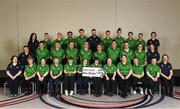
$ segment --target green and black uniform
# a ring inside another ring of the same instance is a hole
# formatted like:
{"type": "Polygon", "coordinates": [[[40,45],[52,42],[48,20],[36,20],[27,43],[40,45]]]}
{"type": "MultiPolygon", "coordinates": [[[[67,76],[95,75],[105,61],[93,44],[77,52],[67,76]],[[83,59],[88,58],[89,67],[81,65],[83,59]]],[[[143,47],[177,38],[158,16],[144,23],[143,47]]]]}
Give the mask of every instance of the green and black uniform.
{"type": "Polygon", "coordinates": [[[135,56],[138,60],[138,64],[144,66],[145,65],[146,55],[145,51],[140,51],[136,50],[135,52],[134,50],[134,58],[135,56]]]}
{"type": "Polygon", "coordinates": [[[40,64],[42,58],[45,58],[47,60],[49,57],[49,51],[48,50],[44,48],[45,49],[36,49],[36,52],[37,64],[40,64]]]}
{"type": "Polygon", "coordinates": [[[73,59],[73,63],[76,64],[77,62],[78,53],[78,49],[76,48],[72,48],[74,49],[67,48],[66,51],[66,58],[68,59],[70,57],[74,58],[73,59]]]}
{"type": "MultiPolygon", "coordinates": [[[[65,90],[74,90],[75,74],[76,73],[67,73],[69,74],[65,74],[64,81],[64,86],[65,90]]],[[[65,71],[68,72],[75,72],[76,70],[76,65],[73,64],[69,65],[71,64],[66,64],[64,67],[64,73],[65,71]]]]}
{"type": "Polygon", "coordinates": [[[124,39],[121,35],[120,37],[117,36],[113,39],[117,41],[117,45],[120,50],[123,50],[123,47],[125,40],[126,42],[125,37],[124,39]]]}
{"type": "MultiPolygon", "coordinates": [[[[146,68],[146,72],[149,72],[150,75],[154,77],[156,77],[159,72],[160,74],[160,70],[161,71],[159,66],[158,65],[148,64],[146,68]]],[[[159,82],[159,78],[158,81],[153,81],[149,76],[148,78],[148,85],[149,83],[148,88],[152,90],[152,93],[155,93],[156,90],[158,90],[159,82]]]]}
{"type": "Polygon", "coordinates": [[[134,51],[136,48],[136,40],[132,38],[131,39],[129,38],[125,41],[127,41],[129,45],[129,49],[134,51]]]}
{"type": "Polygon", "coordinates": [[[53,49],[50,53],[51,58],[52,56],[52,60],[54,60],[56,58],[60,59],[59,60],[59,64],[62,64],[62,61],[65,54],[63,49],[60,48],[59,50],[57,49],[53,49]]]}
{"type": "Polygon", "coordinates": [[[87,62],[90,62],[92,55],[92,51],[90,49],[86,50],[85,49],[81,49],[79,54],[81,62],[82,64],[84,59],[85,61],[85,59],[89,61],[87,62]]]}
{"type": "Polygon", "coordinates": [[[117,64],[119,58],[120,50],[117,46],[116,48],[109,47],[107,51],[107,57],[112,59],[112,63],[115,64],[117,64]]]}
{"type": "MultiPolygon", "coordinates": [[[[58,94],[59,90],[59,86],[60,76],[58,78],[54,79],[51,77],[49,80],[49,85],[50,93],[52,94],[56,93],[54,94],[58,94]]],[[[63,66],[60,64],[56,65],[54,64],[50,66],[50,72],[52,72],[52,75],[55,76],[56,76],[63,72],[63,66]]]]}
{"type": "Polygon", "coordinates": [[[76,36],[76,40],[75,38],[77,45],[77,47],[79,51],[84,48],[83,47],[83,46],[86,41],[87,37],[88,36],[78,36],[77,38],[76,36]]]}
{"type": "Polygon", "coordinates": [[[51,46],[52,44],[52,49],[55,49],[55,46],[58,41],[63,49],[64,39],[59,39],[61,40],[56,39],[52,41],[51,46]]]}
{"type": "Polygon", "coordinates": [[[114,64],[110,65],[107,64],[103,66],[104,69],[107,73],[108,78],[109,76],[109,80],[106,80],[106,86],[107,94],[115,94],[115,80],[112,80],[112,78],[114,74],[115,72],[116,74],[116,69],[117,69],[115,65],[114,64]]]}
{"type": "Polygon", "coordinates": [[[136,42],[136,49],[134,50],[137,50],[139,44],[143,44],[142,45],[143,48],[142,48],[145,52],[145,48],[146,44],[145,40],[141,39],[143,40],[137,39],[136,42]]]}
{"type": "Polygon", "coordinates": [[[98,51],[94,52],[93,56],[93,60],[94,58],[98,58],[99,62],[99,63],[104,64],[106,60],[107,57],[105,52],[103,51],[99,52],[98,51]]]}
{"type": "Polygon", "coordinates": [[[131,62],[133,58],[133,51],[129,49],[128,51],[124,50],[120,53],[120,57],[122,57],[124,54],[127,58],[127,63],[130,64],[131,64],[131,62]]]}
{"type": "MultiPolygon", "coordinates": [[[[131,84],[131,80],[129,76],[129,78],[124,80],[123,80],[120,76],[118,80],[119,82],[119,90],[123,91],[122,92],[122,97],[126,97],[127,96],[127,92],[130,88],[131,84]]],[[[125,63],[124,65],[121,61],[117,66],[117,68],[120,72],[122,76],[123,75],[125,77],[129,74],[132,69],[132,67],[130,63],[125,63]]]]}
{"type": "MultiPolygon", "coordinates": [[[[40,81],[38,78],[37,83],[37,90],[39,94],[41,92],[46,93],[47,89],[47,77],[48,76],[44,77],[43,81],[40,81]]],[[[47,72],[49,72],[49,66],[47,64],[43,65],[41,65],[41,64],[37,66],[37,73],[38,71],[41,77],[47,72]]]]}
{"type": "MultiPolygon", "coordinates": [[[[93,81],[95,90],[95,96],[100,96],[102,92],[102,78],[98,77],[93,77],[93,81]]],[[[93,64],[90,66],[95,67],[102,68],[102,65],[101,64],[95,65],[97,64],[93,64]]]]}
{"type": "Polygon", "coordinates": [[[111,45],[113,39],[111,38],[104,38],[102,41],[103,46],[105,50],[106,52],[108,48],[112,46],[111,45]]]}

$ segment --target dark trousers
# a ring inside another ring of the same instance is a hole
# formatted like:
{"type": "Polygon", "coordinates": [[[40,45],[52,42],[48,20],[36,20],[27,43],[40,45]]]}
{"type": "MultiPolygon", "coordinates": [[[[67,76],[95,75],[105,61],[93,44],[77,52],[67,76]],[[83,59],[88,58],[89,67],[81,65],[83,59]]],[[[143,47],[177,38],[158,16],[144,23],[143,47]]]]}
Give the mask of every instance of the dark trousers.
{"type": "Polygon", "coordinates": [[[32,86],[31,82],[35,82],[35,78],[34,77],[28,80],[25,80],[25,87],[26,91],[30,91],[28,92],[32,91],[32,86]]]}
{"type": "Polygon", "coordinates": [[[129,77],[128,79],[124,80],[120,77],[119,76],[118,82],[119,80],[118,84],[119,82],[119,90],[123,91],[122,92],[122,95],[127,95],[128,90],[130,89],[131,83],[131,78],[129,77]]]}
{"type": "Polygon", "coordinates": [[[147,77],[148,81],[148,89],[151,89],[152,93],[154,93],[159,90],[159,88],[160,80],[158,79],[157,81],[153,81],[151,78],[147,77]]]}
{"type": "Polygon", "coordinates": [[[45,79],[43,81],[39,81],[38,77],[37,79],[37,92],[40,93],[47,93],[47,76],[43,78],[45,79]]]}
{"type": "Polygon", "coordinates": [[[51,78],[49,80],[49,85],[50,93],[58,93],[60,91],[59,84],[61,77],[59,77],[55,79],[51,78]]]}
{"type": "Polygon", "coordinates": [[[141,82],[142,83],[141,87],[143,88],[143,91],[145,91],[147,84],[147,80],[143,77],[139,79],[135,77],[132,77],[132,89],[135,90],[139,90],[136,88],[140,87],[138,86],[138,82],[141,82]]]}
{"type": "Polygon", "coordinates": [[[97,95],[101,95],[102,91],[102,78],[98,77],[93,77],[93,81],[95,93],[97,95]]]}
{"type": "Polygon", "coordinates": [[[65,74],[64,81],[64,89],[67,90],[74,90],[75,76],[66,76],[65,74]]]}
{"type": "Polygon", "coordinates": [[[19,77],[17,77],[17,78],[13,80],[9,77],[8,76],[8,80],[7,80],[10,93],[11,94],[18,94],[18,87],[20,82],[19,81],[19,77]]]}
{"type": "Polygon", "coordinates": [[[112,80],[113,74],[108,74],[109,80],[106,80],[106,87],[107,93],[110,93],[115,94],[115,80],[112,80]]]}
{"type": "Polygon", "coordinates": [[[162,87],[163,90],[162,90],[164,94],[169,95],[167,94],[172,94],[173,93],[173,89],[175,85],[174,79],[172,78],[169,80],[165,79],[167,78],[162,77],[160,78],[161,80],[162,85],[163,89],[162,87]]]}
{"type": "Polygon", "coordinates": [[[87,91],[88,85],[88,78],[87,77],[83,77],[82,74],[77,74],[78,88],[80,92],[81,93],[87,91]]]}

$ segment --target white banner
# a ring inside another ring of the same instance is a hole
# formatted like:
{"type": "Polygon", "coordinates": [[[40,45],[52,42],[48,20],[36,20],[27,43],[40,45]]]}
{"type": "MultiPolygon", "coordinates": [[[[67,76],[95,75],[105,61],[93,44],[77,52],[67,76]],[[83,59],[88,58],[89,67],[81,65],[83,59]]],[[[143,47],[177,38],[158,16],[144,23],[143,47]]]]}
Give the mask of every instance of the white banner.
{"type": "Polygon", "coordinates": [[[101,68],[95,67],[83,67],[82,76],[89,77],[101,77],[101,76],[105,74],[103,73],[107,73],[101,68]]]}

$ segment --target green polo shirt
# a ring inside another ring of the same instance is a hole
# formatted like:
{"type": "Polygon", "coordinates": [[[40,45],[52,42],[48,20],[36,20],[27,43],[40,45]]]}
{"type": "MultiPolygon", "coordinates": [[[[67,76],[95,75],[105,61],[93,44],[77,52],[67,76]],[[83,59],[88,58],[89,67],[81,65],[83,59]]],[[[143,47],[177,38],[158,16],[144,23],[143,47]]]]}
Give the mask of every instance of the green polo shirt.
{"type": "Polygon", "coordinates": [[[123,50],[120,54],[120,56],[121,58],[124,54],[127,58],[127,63],[130,64],[131,64],[131,60],[133,59],[133,51],[129,49],[128,51],[123,50]]]}
{"type": "Polygon", "coordinates": [[[153,77],[157,77],[155,76],[159,73],[157,72],[160,72],[160,67],[158,65],[148,64],[146,70],[146,72],[149,72],[153,77]]]}
{"type": "Polygon", "coordinates": [[[70,41],[74,41],[72,42],[76,43],[74,38],[66,38],[64,41],[63,45],[63,49],[69,48],[68,47],[68,45],[70,41]]]}
{"type": "Polygon", "coordinates": [[[63,66],[60,64],[57,65],[57,66],[54,64],[53,63],[50,67],[50,73],[51,71],[53,75],[56,76],[61,72],[63,71],[63,66]]]}
{"type": "Polygon", "coordinates": [[[64,44],[64,39],[58,40],[59,39],[54,39],[56,40],[53,40],[51,44],[53,49],[54,47],[55,49],[55,44],[58,42],[60,42],[61,46],[64,44]]]}
{"type": "Polygon", "coordinates": [[[114,74],[115,71],[116,73],[116,66],[114,64],[110,65],[107,65],[107,64],[103,66],[104,70],[108,73],[106,74],[114,74]]]}
{"type": "Polygon", "coordinates": [[[91,67],[102,67],[102,64],[97,64],[99,65],[92,64],[91,67]]]}
{"type": "Polygon", "coordinates": [[[137,75],[142,75],[144,71],[143,66],[139,65],[133,65],[132,68],[134,74],[137,75]]]}
{"type": "Polygon", "coordinates": [[[104,38],[102,41],[103,46],[106,51],[109,47],[110,47],[112,42],[112,38],[106,39],[108,38],[104,38]]]}
{"type": "Polygon", "coordinates": [[[136,42],[136,51],[139,44],[142,44],[143,50],[145,50],[146,43],[145,40],[141,40],[137,39],[136,42]]]}
{"type": "Polygon", "coordinates": [[[123,64],[120,62],[119,64],[118,62],[117,69],[119,69],[120,73],[124,76],[128,75],[129,73],[132,69],[132,68],[131,64],[125,63],[127,64],[123,64]]]}
{"type": "Polygon", "coordinates": [[[51,48],[51,45],[52,41],[50,40],[43,40],[44,44],[44,48],[48,50],[52,49],[51,48]]]}
{"type": "Polygon", "coordinates": [[[107,57],[110,57],[112,60],[114,64],[116,62],[118,58],[120,53],[120,49],[117,47],[115,48],[109,47],[107,51],[107,57]]]}
{"type": "Polygon", "coordinates": [[[100,63],[103,64],[105,63],[107,56],[106,58],[106,53],[103,51],[100,52],[96,51],[95,53],[94,51],[93,58],[97,57],[98,58],[100,63]]]}
{"type": "Polygon", "coordinates": [[[64,50],[62,49],[56,50],[58,49],[54,49],[50,52],[50,56],[51,56],[53,60],[57,57],[58,57],[60,65],[62,62],[62,61],[64,54],[64,50]]]}
{"type": "Polygon", "coordinates": [[[117,36],[113,39],[117,41],[118,49],[119,47],[121,51],[123,48],[124,42],[126,41],[125,38],[124,39],[121,35],[120,37],[117,36]]]}
{"type": "Polygon", "coordinates": [[[39,65],[42,58],[48,59],[49,55],[49,51],[46,49],[41,49],[43,50],[39,49],[36,49],[36,54],[37,62],[39,65]]]}
{"type": "Polygon", "coordinates": [[[134,57],[136,57],[137,58],[139,63],[138,64],[140,65],[144,65],[145,63],[146,55],[145,51],[142,51],[140,52],[136,50],[134,53],[134,57]]]}
{"type": "Polygon", "coordinates": [[[76,40],[78,50],[84,49],[83,48],[83,46],[87,38],[87,36],[78,36],[78,38],[77,36],[75,40],[76,40]]]}
{"type": "Polygon", "coordinates": [[[127,41],[129,45],[129,49],[134,50],[136,49],[136,40],[134,39],[129,39],[128,37],[127,41]]]}
{"type": "MultiPolygon", "coordinates": [[[[76,65],[72,64],[73,65],[67,64],[64,66],[64,71],[70,72],[68,71],[72,72],[76,71],[76,65]]],[[[74,72],[72,75],[72,73],[70,74],[64,74],[67,76],[75,76],[74,72]]]]}
{"type": "Polygon", "coordinates": [[[78,49],[76,48],[72,48],[74,49],[67,48],[66,51],[66,58],[68,59],[70,57],[74,58],[73,59],[73,63],[76,64],[78,55],[78,49]]]}
{"type": "Polygon", "coordinates": [[[37,66],[37,73],[38,71],[41,76],[42,76],[47,72],[49,72],[49,67],[46,63],[43,67],[41,64],[37,66]]]}
{"type": "Polygon", "coordinates": [[[91,59],[92,55],[92,51],[89,49],[87,50],[81,49],[79,55],[81,60],[81,64],[84,59],[85,61],[85,59],[89,61],[91,59]]]}
{"type": "Polygon", "coordinates": [[[27,65],[26,64],[24,72],[26,72],[26,76],[29,77],[30,77],[36,73],[36,65],[34,63],[33,66],[29,67],[31,66],[27,65]]]}

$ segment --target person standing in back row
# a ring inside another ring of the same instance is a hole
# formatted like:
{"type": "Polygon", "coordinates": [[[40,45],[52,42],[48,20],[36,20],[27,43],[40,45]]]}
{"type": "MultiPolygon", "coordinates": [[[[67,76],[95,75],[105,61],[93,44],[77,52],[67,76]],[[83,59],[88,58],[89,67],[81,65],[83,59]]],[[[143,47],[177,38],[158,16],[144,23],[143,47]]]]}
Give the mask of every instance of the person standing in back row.
{"type": "Polygon", "coordinates": [[[94,54],[95,50],[96,52],[97,45],[101,43],[102,42],[99,36],[97,36],[96,31],[96,29],[92,29],[91,34],[92,32],[92,37],[91,35],[88,39],[87,37],[87,42],[88,40],[90,48],[94,54]]]}

